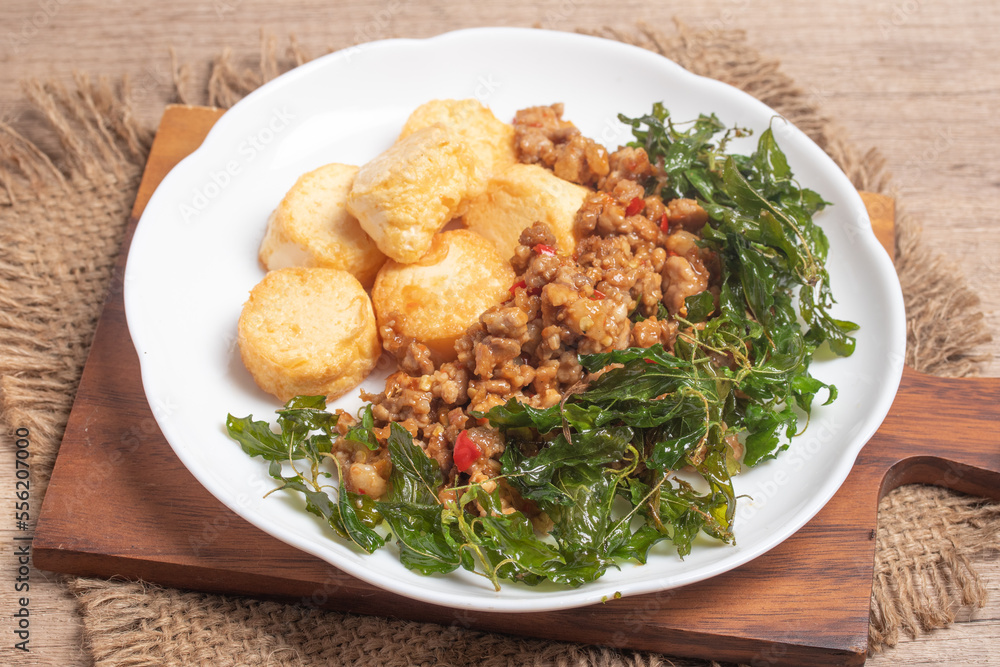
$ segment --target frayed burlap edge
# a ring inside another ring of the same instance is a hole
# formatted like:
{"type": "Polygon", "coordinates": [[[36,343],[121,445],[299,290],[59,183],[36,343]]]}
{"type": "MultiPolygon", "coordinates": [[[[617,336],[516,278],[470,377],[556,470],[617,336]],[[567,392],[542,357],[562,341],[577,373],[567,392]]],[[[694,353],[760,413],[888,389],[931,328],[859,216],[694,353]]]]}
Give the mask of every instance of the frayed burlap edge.
{"type": "MultiPolygon", "coordinates": [[[[14,128],[0,122],[0,206],[23,207],[25,201],[116,186],[128,194],[125,204],[130,204],[151,135],[130,117],[126,83],[116,91],[105,81],[95,84],[79,76],[74,94],[59,86],[31,82],[26,95],[55,131],[62,149],[58,159],[49,158],[14,128]]],[[[931,499],[936,506],[957,511],[949,523],[970,527],[970,539],[953,540],[954,548],[918,562],[899,549],[892,556],[891,532],[880,524],[879,554],[872,600],[871,649],[894,643],[900,630],[913,634],[950,623],[958,605],[981,605],[986,595],[968,560],[996,538],[996,506],[945,492],[931,499]]],[[[731,83],[770,105],[800,127],[837,161],[858,188],[894,195],[883,161],[875,149],[860,154],[777,66],[748,47],[741,32],[694,31],[681,24],[669,35],[642,26],[634,30],[603,29],[595,34],[635,44],[666,55],[692,71],[731,83]]],[[[973,373],[984,357],[976,347],[989,340],[974,292],[952,280],[946,262],[921,245],[915,221],[903,209],[897,219],[897,265],[908,307],[908,363],[916,369],[941,375],[963,376],[973,373]],[[953,326],[938,326],[945,316],[953,326]]],[[[0,359],[0,418],[7,426],[29,424],[44,438],[38,442],[40,469],[50,470],[100,306],[98,298],[81,322],[72,322],[85,338],[63,349],[40,349],[33,334],[42,330],[37,321],[23,314],[22,303],[0,303],[3,315],[0,344],[16,353],[0,359]]],[[[150,604],[146,598],[157,595],[183,595],[183,604],[215,604],[221,615],[231,606],[274,605],[199,594],[182,594],[153,587],[76,578],[69,584],[83,607],[93,657],[121,664],[128,646],[150,640],[137,636],[108,635],[117,615],[127,617],[150,604]]],[[[189,90],[190,68],[172,57],[176,95],[180,100],[227,107],[279,73],[310,58],[293,40],[283,59],[277,56],[277,40],[263,35],[256,68],[239,68],[228,50],[213,62],[203,95],[193,96],[189,90]]],[[[0,265],[0,281],[23,280],[22,266],[32,262],[13,259],[14,274],[0,265]]],[[[889,512],[900,502],[919,502],[921,495],[886,497],[880,509],[889,512]]],[[[125,215],[108,223],[123,229],[125,215]]],[[[604,654],[602,664],[621,664],[604,654]]],[[[138,633],[152,631],[141,625],[133,629],[138,633]]],[[[105,285],[111,273],[96,278],[105,285]]]]}
{"type": "Polygon", "coordinates": [[[24,84],[25,95],[60,143],[58,158],[48,156],[13,126],[0,121],[0,211],[5,221],[0,261],[0,422],[11,428],[28,427],[33,435],[33,478],[37,491],[43,491],[61,438],[97,320],[130,205],[135,192],[153,135],[132,117],[128,79],[114,86],[107,78],[94,82],[84,75],[76,75],[72,91],[62,84],[32,80],[24,84]],[[69,259],[60,254],[66,242],[82,235],[89,240],[86,249],[69,259]],[[52,210],[67,218],[55,230],[28,223],[47,217],[52,210]]]}
{"type": "Polygon", "coordinates": [[[870,650],[896,645],[900,630],[916,637],[917,631],[944,628],[952,623],[961,608],[981,608],[987,599],[987,592],[970,559],[976,557],[995,556],[1000,548],[1000,504],[981,500],[941,488],[912,485],[899,488],[880,501],[873,592],[869,630],[870,650]],[[939,549],[928,547],[941,542],[941,535],[947,535],[951,548],[939,549]],[[882,516],[905,516],[902,522],[882,521],[882,516]]]}

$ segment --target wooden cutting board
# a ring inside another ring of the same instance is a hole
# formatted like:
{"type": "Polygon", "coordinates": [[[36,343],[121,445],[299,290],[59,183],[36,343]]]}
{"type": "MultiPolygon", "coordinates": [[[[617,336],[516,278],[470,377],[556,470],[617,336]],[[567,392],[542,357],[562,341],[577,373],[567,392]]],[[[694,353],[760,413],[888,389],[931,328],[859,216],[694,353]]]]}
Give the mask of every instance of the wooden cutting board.
{"type": "MultiPolygon", "coordinates": [[[[181,159],[198,146],[222,110],[174,105],[166,110],[152,148],[123,247],[40,514],[34,539],[34,565],[42,569],[89,576],[141,579],[173,587],[277,599],[366,614],[376,614],[507,633],[754,664],[785,665],[861,664],[865,661],[878,499],[896,486],[918,481],[1000,500],[1000,379],[940,379],[905,369],[899,393],[884,424],[861,453],[848,479],[827,506],[804,528],[770,552],[729,573],[676,590],[625,598],[579,609],[529,614],[474,613],[417,602],[368,585],[263,533],[225,508],[186,471],[159,431],[144,397],[136,355],[126,327],[122,295],[125,256],[138,218],[160,180],[181,159]]],[[[892,249],[893,201],[862,192],[881,242],[892,249]]]]}

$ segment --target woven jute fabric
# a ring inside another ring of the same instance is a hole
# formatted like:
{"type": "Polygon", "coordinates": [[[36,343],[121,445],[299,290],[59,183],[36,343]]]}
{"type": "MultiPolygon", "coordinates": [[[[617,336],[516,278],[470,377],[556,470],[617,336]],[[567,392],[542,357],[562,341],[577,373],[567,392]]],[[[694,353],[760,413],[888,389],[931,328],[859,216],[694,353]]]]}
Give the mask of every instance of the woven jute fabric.
{"type": "MultiPolygon", "coordinates": [[[[130,114],[128,88],[80,77],[69,87],[31,82],[24,89],[36,112],[48,125],[50,142],[46,153],[18,127],[0,123],[0,419],[7,433],[20,426],[32,429],[35,491],[42,494],[67,419],[150,143],[151,128],[141,127],[130,114]]],[[[165,589],[144,583],[68,578],[62,583],[78,600],[86,647],[96,665],[200,665],[405,664],[480,665],[519,664],[613,665],[706,664],[643,653],[516,638],[465,629],[459,619],[449,627],[353,615],[277,603],[165,589]]],[[[896,642],[899,635],[948,626],[960,608],[983,605],[986,593],[971,561],[997,548],[1000,531],[1000,505],[933,487],[908,486],[889,494],[880,504],[869,642],[873,651],[896,642]]],[[[602,31],[600,35],[633,43],[665,55],[690,70],[740,87],[788,117],[834,158],[859,189],[896,194],[877,150],[858,151],[774,62],[750,48],[739,31],[695,31],[680,25],[666,34],[639,27],[630,32],[602,31]]],[[[971,375],[983,358],[979,346],[989,338],[973,291],[956,280],[947,263],[921,244],[918,224],[901,203],[897,224],[897,265],[908,312],[908,365],[928,373],[955,376],[971,375]]],[[[309,59],[294,41],[280,55],[276,39],[266,37],[252,67],[228,51],[212,63],[206,85],[191,84],[190,67],[173,63],[176,94],[182,101],[227,107],[271,77],[309,59]]]]}

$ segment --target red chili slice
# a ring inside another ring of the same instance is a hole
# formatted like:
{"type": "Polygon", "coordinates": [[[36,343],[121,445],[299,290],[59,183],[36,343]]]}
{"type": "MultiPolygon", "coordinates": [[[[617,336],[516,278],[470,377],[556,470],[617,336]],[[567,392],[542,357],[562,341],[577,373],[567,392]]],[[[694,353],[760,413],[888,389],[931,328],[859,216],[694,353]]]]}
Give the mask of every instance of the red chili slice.
{"type": "Polygon", "coordinates": [[[557,253],[554,248],[548,245],[544,244],[537,244],[533,247],[533,251],[541,255],[546,255],[553,256],[557,253]]]}
{"type": "Polygon", "coordinates": [[[591,298],[595,300],[600,300],[606,298],[606,295],[602,292],[596,289],[595,289],[591,298]]]}
{"type": "Polygon", "coordinates": [[[514,296],[516,288],[525,288],[527,283],[523,280],[520,280],[512,285],[509,289],[510,294],[514,296]]]}
{"type": "Polygon", "coordinates": [[[669,233],[670,226],[670,222],[666,213],[664,213],[661,217],[660,223],[660,227],[663,232],[669,233]]]}
{"type": "Polygon", "coordinates": [[[636,197],[631,200],[626,209],[626,215],[631,216],[638,214],[645,207],[645,203],[643,199],[638,197],[636,197]]]}
{"type": "Polygon", "coordinates": [[[464,472],[468,470],[476,460],[480,457],[482,453],[477,443],[468,435],[467,430],[463,430],[457,437],[453,454],[453,459],[456,466],[460,472],[464,472]]]}

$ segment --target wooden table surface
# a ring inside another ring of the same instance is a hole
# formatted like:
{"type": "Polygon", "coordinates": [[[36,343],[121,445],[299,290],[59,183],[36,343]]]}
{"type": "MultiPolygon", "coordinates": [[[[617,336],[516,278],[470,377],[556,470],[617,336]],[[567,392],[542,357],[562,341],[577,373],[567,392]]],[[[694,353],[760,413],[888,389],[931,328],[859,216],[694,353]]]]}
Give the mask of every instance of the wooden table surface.
{"type": "MultiPolygon", "coordinates": [[[[192,63],[191,81],[196,87],[207,76],[207,62],[225,46],[245,55],[257,52],[261,27],[279,38],[282,49],[291,33],[305,49],[314,54],[364,41],[395,36],[422,37],[457,28],[492,25],[536,26],[564,30],[610,26],[627,29],[639,19],[669,30],[674,16],[695,27],[745,30],[750,44],[783,63],[783,67],[827,114],[841,124],[858,147],[878,146],[886,156],[904,205],[922,221],[925,239],[953,262],[956,275],[965,277],[980,290],[988,325],[995,330],[1000,321],[1000,153],[995,149],[1000,131],[1000,39],[1000,4],[992,0],[966,0],[959,4],[936,0],[845,1],[822,3],[799,1],[705,0],[695,3],[577,0],[509,0],[500,4],[410,0],[264,2],[260,0],[173,0],[168,3],[114,0],[5,0],[0,6],[0,118],[32,120],[20,100],[19,81],[28,77],[58,77],[68,81],[73,70],[112,77],[128,72],[134,85],[138,117],[154,126],[171,91],[170,46],[176,47],[178,61],[192,63]]],[[[977,563],[994,595],[988,606],[950,628],[908,642],[868,662],[889,665],[986,665],[1000,652],[1000,565],[977,563]]],[[[58,596],[53,586],[33,602],[33,654],[13,664],[75,665],[83,661],[72,601],[58,596]]],[[[989,349],[997,357],[983,368],[984,375],[1000,376],[999,335],[989,349]]]]}

